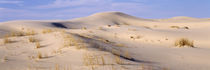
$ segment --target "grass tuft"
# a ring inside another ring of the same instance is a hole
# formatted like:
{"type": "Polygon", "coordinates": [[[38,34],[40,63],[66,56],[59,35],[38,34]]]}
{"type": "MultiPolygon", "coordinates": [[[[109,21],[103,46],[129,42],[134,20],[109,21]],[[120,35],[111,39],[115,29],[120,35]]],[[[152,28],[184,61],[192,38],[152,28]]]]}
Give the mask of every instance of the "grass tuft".
{"type": "Polygon", "coordinates": [[[36,44],[36,49],[40,48],[41,47],[39,42],[34,43],[36,44]]]}
{"type": "Polygon", "coordinates": [[[44,34],[48,33],[52,33],[54,31],[51,29],[45,29],[41,32],[44,34]]]}
{"type": "Polygon", "coordinates": [[[194,45],[193,41],[191,41],[186,38],[182,38],[177,40],[176,40],[174,45],[176,46],[183,47],[185,46],[194,47],[194,45]]]}
{"type": "Polygon", "coordinates": [[[123,64],[123,62],[120,58],[119,56],[115,56],[115,62],[118,64],[123,64]]]}
{"type": "Polygon", "coordinates": [[[36,39],[34,37],[29,37],[29,40],[28,38],[29,42],[33,42],[31,43],[36,42],[36,39]]]}
{"type": "Polygon", "coordinates": [[[3,41],[4,45],[5,44],[11,43],[11,41],[12,40],[8,39],[8,37],[5,37],[3,41]]]}
{"type": "Polygon", "coordinates": [[[37,59],[42,59],[43,57],[41,53],[42,52],[38,52],[37,57],[37,59]]]}

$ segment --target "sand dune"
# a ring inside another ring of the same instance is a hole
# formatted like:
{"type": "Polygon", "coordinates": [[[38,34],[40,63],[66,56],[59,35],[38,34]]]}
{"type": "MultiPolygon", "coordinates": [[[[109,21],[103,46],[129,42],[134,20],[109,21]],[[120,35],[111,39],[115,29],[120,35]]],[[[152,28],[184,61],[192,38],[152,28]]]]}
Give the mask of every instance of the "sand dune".
{"type": "Polygon", "coordinates": [[[209,56],[210,50],[210,32],[210,20],[206,18],[177,17],[165,19],[147,19],[139,18],[132,16],[119,12],[104,12],[102,13],[97,13],[86,17],[78,18],[70,20],[48,20],[44,21],[38,20],[26,20],[12,21],[4,22],[0,23],[0,70],[206,70],[210,69],[210,54],[209,56]]]}

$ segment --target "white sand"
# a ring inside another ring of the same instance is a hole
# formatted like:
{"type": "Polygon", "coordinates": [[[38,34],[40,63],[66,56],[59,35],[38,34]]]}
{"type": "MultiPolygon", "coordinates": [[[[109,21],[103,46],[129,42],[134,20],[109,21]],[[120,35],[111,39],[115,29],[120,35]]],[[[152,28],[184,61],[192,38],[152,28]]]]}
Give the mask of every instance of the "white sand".
{"type": "Polygon", "coordinates": [[[14,21],[4,22],[0,23],[0,70],[210,70],[210,32],[210,19],[204,18],[178,17],[171,18],[167,19],[146,19],[134,17],[123,13],[117,12],[106,12],[104,13],[98,13],[87,17],[79,18],[71,20],[57,20],[35,21],[34,20],[14,21]],[[174,46],[175,41],[181,38],[186,38],[190,40],[193,40],[195,48],[188,47],[186,46],[181,48],[174,46]],[[32,32],[33,30],[37,34],[33,35],[15,36],[7,37],[11,42],[4,44],[5,38],[4,36],[10,33],[19,32],[32,32]],[[36,43],[28,41],[31,36],[39,42],[41,46],[40,48],[36,48],[36,43]],[[65,43],[76,43],[76,45],[64,47],[65,43]],[[123,56],[119,58],[122,63],[117,63],[117,59],[116,56],[123,56]],[[93,64],[84,65],[86,60],[93,63],[93,64]],[[42,57],[38,60],[38,53],[41,53],[42,57]],[[78,46],[82,47],[81,49],[77,49],[78,46]],[[90,59],[84,56],[86,55],[90,57],[90,59]],[[102,55],[104,60],[104,65],[102,59],[102,55]],[[47,31],[47,33],[43,33],[43,31],[47,31]],[[173,25],[176,28],[172,28],[173,25]]]}

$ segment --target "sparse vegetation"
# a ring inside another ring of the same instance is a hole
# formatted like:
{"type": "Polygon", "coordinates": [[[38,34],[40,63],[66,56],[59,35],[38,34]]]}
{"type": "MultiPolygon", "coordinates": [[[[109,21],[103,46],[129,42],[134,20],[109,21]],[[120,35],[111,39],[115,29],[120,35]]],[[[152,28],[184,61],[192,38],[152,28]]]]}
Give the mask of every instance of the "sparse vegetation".
{"type": "Polygon", "coordinates": [[[125,57],[131,59],[131,56],[129,52],[127,51],[125,51],[124,54],[125,57]]]}
{"type": "Polygon", "coordinates": [[[182,27],[185,29],[189,29],[189,27],[185,26],[186,27],[182,27]]]}
{"type": "Polygon", "coordinates": [[[98,64],[105,65],[105,60],[102,54],[102,56],[94,55],[96,54],[85,53],[83,57],[83,64],[87,66],[100,65],[98,64]]]}
{"type": "Polygon", "coordinates": [[[109,27],[111,27],[111,25],[106,25],[109,27]]]}
{"type": "Polygon", "coordinates": [[[24,34],[27,36],[31,35],[35,35],[37,33],[33,30],[29,30],[24,34]]]}
{"type": "Polygon", "coordinates": [[[29,42],[33,42],[31,43],[38,41],[33,37],[29,37],[28,41],[29,39],[29,42]]]}
{"type": "Polygon", "coordinates": [[[83,30],[87,30],[87,28],[86,27],[82,27],[83,30]]]}
{"type": "Polygon", "coordinates": [[[190,47],[194,47],[194,45],[193,41],[191,41],[186,38],[182,38],[175,41],[175,46],[181,47],[188,46],[190,47]]]}
{"type": "Polygon", "coordinates": [[[103,65],[105,65],[105,61],[103,56],[101,56],[101,60],[103,65]]]}
{"type": "Polygon", "coordinates": [[[179,29],[181,27],[177,26],[171,26],[171,28],[174,28],[179,29]]]}
{"type": "Polygon", "coordinates": [[[151,29],[151,27],[147,26],[142,26],[147,29],[151,29]]]}
{"type": "Polygon", "coordinates": [[[51,29],[45,29],[41,32],[44,34],[53,32],[53,30],[51,29]]]}
{"type": "Polygon", "coordinates": [[[29,30],[27,31],[12,32],[7,34],[3,37],[13,37],[26,36],[35,35],[37,33],[33,30],[29,30]]]}
{"type": "Polygon", "coordinates": [[[36,44],[36,49],[40,48],[41,47],[39,42],[34,43],[36,44]]]}
{"type": "Polygon", "coordinates": [[[38,52],[37,55],[37,59],[42,59],[43,57],[41,53],[42,52],[38,52]]]}
{"type": "Polygon", "coordinates": [[[138,35],[134,36],[130,36],[131,40],[132,38],[133,40],[142,38],[142,36],[138,35]]]}
{"type": "Polygon", "coordinates": [[[60,67],[57,63],[55,66],[55,70],[60,70],[60,67]]]}
{"type": "Polygon", "coordinates": [[[185,26],[184,27],[176,26],[171,26],[171,28],[182,29],[189,29],[189,27],[185,26]]]}
{"type": "Polygon", "coordinates": [[[71,35],[69,34],[65,34],[63,35],[64,37],[64,47],[66,47],[75,46],[77,50],[78,49],[86,48],[86,46],[84,45],[82,40],[77,39],[71,35]]]}
{"type": "Polygon", "coordinates": [[[8,61],[8,60],[7,56],[4,56],[1,61],[4,62],[8,61]]]}
{"type": "Polygon", "coordinates": [[[120,58],[119,56],[115,56],[115,62],[118,64],[123,64],[123,62],[120,58]]]}
{"type": "Polygon", "coordinates": [[[5,37],[3,41],[4,44],[10,43],[11,41],[11,40],[7,38],[9,37],[5,37]]]}

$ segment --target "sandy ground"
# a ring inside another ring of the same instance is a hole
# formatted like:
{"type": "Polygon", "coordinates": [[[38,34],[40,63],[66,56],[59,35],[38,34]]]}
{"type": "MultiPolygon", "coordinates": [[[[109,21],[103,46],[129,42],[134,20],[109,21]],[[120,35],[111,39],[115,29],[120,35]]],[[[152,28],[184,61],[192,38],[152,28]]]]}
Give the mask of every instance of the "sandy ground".
{"type": "Polygon", "coordinates": [[[106,12],[95,14],[85,17],[69,20],[48,20],[44,21],[32,20],[10,21],[0,23],[0,70],[209,70],[210,68],[210,32],[210,19],[206,18],[177,17],[166,19],[146,19],[134,17],[123,13],[117,12],[106,12]],[[181,47],[175,46],[175,42],[182,38],[186,39],[192,42],[193,46],[186,45],[181,47]]]}

